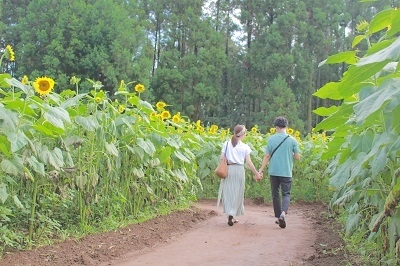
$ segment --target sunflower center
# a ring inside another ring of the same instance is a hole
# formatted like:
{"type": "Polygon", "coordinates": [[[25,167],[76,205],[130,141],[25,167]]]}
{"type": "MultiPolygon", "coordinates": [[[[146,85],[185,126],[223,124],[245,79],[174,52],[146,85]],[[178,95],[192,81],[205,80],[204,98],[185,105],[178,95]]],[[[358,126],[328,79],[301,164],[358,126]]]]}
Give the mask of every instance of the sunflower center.
{"type": "Polygon", "coordinates": [[[39,84],[39,90],[47,92],[45,91],[48,91],[50,89],[50,85],[48,81],[40,81],[39,84]]]}

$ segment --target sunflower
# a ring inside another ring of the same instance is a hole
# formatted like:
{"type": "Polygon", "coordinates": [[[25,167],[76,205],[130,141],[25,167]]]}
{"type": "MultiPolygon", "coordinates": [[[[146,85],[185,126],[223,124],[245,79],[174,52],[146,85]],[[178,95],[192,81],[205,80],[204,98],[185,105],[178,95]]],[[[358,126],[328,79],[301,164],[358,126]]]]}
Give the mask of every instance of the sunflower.
{"type": "Polygon", "coordinates": [[[161,114],[161,118],[164,119],[168,119],[172,116],[171,115],[169,111],[163,111],[161,114]]]}
{"type": "Polygon", "coordinates": [[[13,50],[11,46],[9,45],[7,45],[6,48],[5,53],[5,57],[9,59],[10,61],[14,61],[15,59],[15,55],[13,50]]]}
{"type": "Polygon", "coordinates": [[[79,83],[81,79],[76,77],[77,76],[72,76],[70,79],[70,84],[71,84],[75,85],[79,83]]]}
{"type": "Polygon", "coordinates": [[[141,93],[145,91],[145,89],[144,85],[140,84],[136,84],[134,88],[136,92],[141,93]]]}
{"type": "Polygon", "coordinates": [[[156,112],[152,112],[150,115],[150,120],[154,120],[153,121],[157,119],[158,117],[158,113],[156,112]]]}
{"type": "Polygon", "coordinates": [[[258,129],[255,125],[253,128],[252,126],[251,132],[253,133],[257,133],[258,131],[258,129]]]}
{"type": "Polygon", "coordinates": [[[29,80],[27,76],[25,75],[24,75],[21,81],[21,83],[25,85],[29,83],[29,80]]]}
{"type": "Polygon", "coordinates": [[[118,112],[122,114],[122,112],[123,114],[125,110],[125,106],[123,105],[119,105],[118,108],[118,112]]]}
{"type": "Polygon", "coordinates": [[[369,27],[369,23],[365,20],[363,20],[359,22],[356,26],[356,30],[361,33],[362,33],[367,31],[369,27]]]}
{"type": "Polygon", "coordinates": [[[180,119],[179,114],[178,116],[177,114],[173,116],[172,119],[173,122],[176,123],[180,122],[180,119]]]}
{"type": "Polygon", "coordinates": [[[269,132],[272,134],[276,132],[276,129],[274,128],[270,128],[269,132]]]}
{"type": "Polygon", "coordinates": [[[33,84],[34,89],[41,95],[46,95],[50,93],[54,87],[55,82],[54,81],[52,78],[50,78],[43,76],[45,77],[41,77],[37,78],[33,84]]]}
{"type": "Polygon", "coordinates": [[[100,97],[95,97],[95,101],[96,103],[100,103],[102,100],[102,98],[100,97]]]}
{"type": "Polygon", "coordinates": [[[218,126],[216,125],[212,125],[209,130],[209,133],[214,134],[216,134],[218,129],[218,126]]]}
{"type": "Polygon", "coordinates": [[[159,101],[159,103],[158,101],[156,105],[157,109],[161,109],[165,108],[166,104],[165,102],[161,101],[159,101]]]}
{"type": "Polygon", "coordinates": [[[288,128],[288,134],[293,135],[294,131],[292,128],[288,128]]]}

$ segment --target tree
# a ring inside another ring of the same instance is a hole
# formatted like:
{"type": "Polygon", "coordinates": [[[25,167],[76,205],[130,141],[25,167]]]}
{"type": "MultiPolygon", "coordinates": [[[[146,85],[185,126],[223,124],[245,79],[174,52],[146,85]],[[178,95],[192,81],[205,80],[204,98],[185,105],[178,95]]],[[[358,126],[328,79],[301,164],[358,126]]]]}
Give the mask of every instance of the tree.
{"type": "Polygon", "coordinates": [[[147,44],[143,28],[137,22],[130,12],[136,12],[137,8],[109,0],[95,1],[91,3],[83,0],[75,1],[60,0],[56,2],[48,0],[32,1],[26,6],[26,16],[20,19],[16,27],[21,39],[17,46],[20,55],[20,59],[17,71],[18,76],[27,75],[33,78],[38,76],[45,75],[55,78],[60,88],[65,88],[73,75],[101,81],[107,90],[113,93],[113,89],[118,85],[120,80],[136,81],[148,84],[149,76],[145,70],[150,62],[145,56],[147,44]],[[42,12],[48,6],[52,6],[51,12],[42,12]]]}

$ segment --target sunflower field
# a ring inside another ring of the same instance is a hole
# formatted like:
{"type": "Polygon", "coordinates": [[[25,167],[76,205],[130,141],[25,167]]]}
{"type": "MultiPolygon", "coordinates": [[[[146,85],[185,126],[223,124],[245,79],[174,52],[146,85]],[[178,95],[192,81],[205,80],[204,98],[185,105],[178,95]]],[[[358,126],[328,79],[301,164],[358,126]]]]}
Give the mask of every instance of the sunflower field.
{"type": "MultiPolygon", "coordinates": [[[[140,83],[122,81],[114,96],[103,91],[101,83],[89,79],[94,88],[88,93],[79,93],[80,77],[71,77],[71,87],[58,94],[53,91],[56,82],[52,78],[44,76],[31,81],[25,75],[20,82],[6,73],[0,75],[1,92],[0,105],[0,203],[1,227],[0,241],[4,249],[9,247],[24,248],[39,245],[70,234],[85,234],[100,230],[109,230],[130,222],[185,206],[199,198],[216,198],[219,182],[213,171],[218,163],[222,143],[231,137],[229,129],[222,129],[215,125],[203,125],[201,121],[191,121],[180,113],[170,114],[167,103],[160,101],[154,104],[141,100],[141,94],[145,92],[145,87],[140,83]]],[[[324,188],[328,180],[323,174],[326,164],[318,160],[326,147],[327,139],[324,134],[315,134],[302,139],[299,131],[289,128],[289,132],[302,143],[304,160],[296,166],[296,183],[302,183],[303,189],[295,188],[294,198],[305,200],[326,200],[330,197],[324,188]]],[[[252,148],[254,165],[260,165],[268,135],[274,132],[261,133],[255,125],[247,134],[246,141],[252,148]]],[[[255,183],[249,175],[246,193],[246,197],[269,199],[269,187],[266,182],[255,183]]],[[[7,47],[1,59],[14,60],[15,56],[11,47],[7,47]]]]}

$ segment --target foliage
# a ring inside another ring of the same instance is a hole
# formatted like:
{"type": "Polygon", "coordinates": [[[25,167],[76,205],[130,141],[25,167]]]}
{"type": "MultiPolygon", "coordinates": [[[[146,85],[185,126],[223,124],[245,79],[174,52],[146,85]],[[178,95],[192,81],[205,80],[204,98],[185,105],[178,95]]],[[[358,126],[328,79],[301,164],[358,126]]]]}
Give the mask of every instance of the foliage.
{"type": "MultiPolygon", "coordinates": [[[[47,77],[39,77],[32,81],[24,78],[22,82],[6,74],[1,74],[0,123],[0,220],[2,231],[1,243],[3,247],[27,248],[50,243],[52,239],[64,238],[69,234],[81,235],[116,228],[131,221],[138,221],[158,213],[185,206],[199,197],[215,197],[218,184],[213,171],[218,162],[220,146],[223,141],[231,137],[230,129],[219,128],[215,125],[205,126],[200,120],[193,122],[179,112],[171,114],[169,105],[161,100],[154,105],[141,99],[146,90],[142,84],[121,81],[112,98],[102,89],[102,82],[86,79],[93,87],[88,93],[79,92],[80,78],[74,76],[70,81],[75,90],[66,89],[59,93],[52,90],[56,81],[47,77]]],[[[248,133],[248,142],[254,152],[254,163],[260,166],[268,134],[262,133],[255,125],[248,133]]],[[[255,183],[248,177],[246,197],[265,198],[269,197],[267,182],[255,183]]],[[[308,150],[318,146],[319,152],[315,151],[308,155],[304,163],[317,159],[323,148],[311,138],[301,144],[308,150]]],[[[319,199],[316,187],[305,194],[298,193],[298,199],[311,200],[319,199]]],[[[300,132],[289,128],[289,133],[300,140],[300,132]]],[[[311,184],[320,183],[307,176],[311,184]]],[[[298,179],[305,180],[299,170],[298,179]]]]}
{"type": "Polygon", "coordinates": [[[358,234],[357,244],[361,244],[366,240],[376,242],[378,246],[383,246],[383,254],[382,261],[394,265],[399,258],[399,230],[400,214],[398,210],[400,199],[400,148],[399,144],[400,122],[398,115],[400,108],[400,78],[400,74],[398,65],[400,46],[399,28],[400,10],[396,9],[387,9],[377,14],[367,26],[365,31],[353,39],[353,47],[357,47],[362,42],[366,42],[369,50],[363,51],[353,50],[328,57],[321,65],[345,62],[350,64],[341,81],[328,83],[315,93],[317,97],[343,101],[341,105],[316,109],[315,113],[328,117],[316,126],[316,130],[322,130],[331,131],[333,140],[328,144],[328,150],[321,159],[333,159],[327,171],[331,176],[330,184],[336,191],[331,203],[332,208],[347,214],[346,235],[358,234]],[[371,41],[374,35],[383,36],[375,43],[371,41]],[[363,55],[360,59],[359,54],[363,55]]]}

